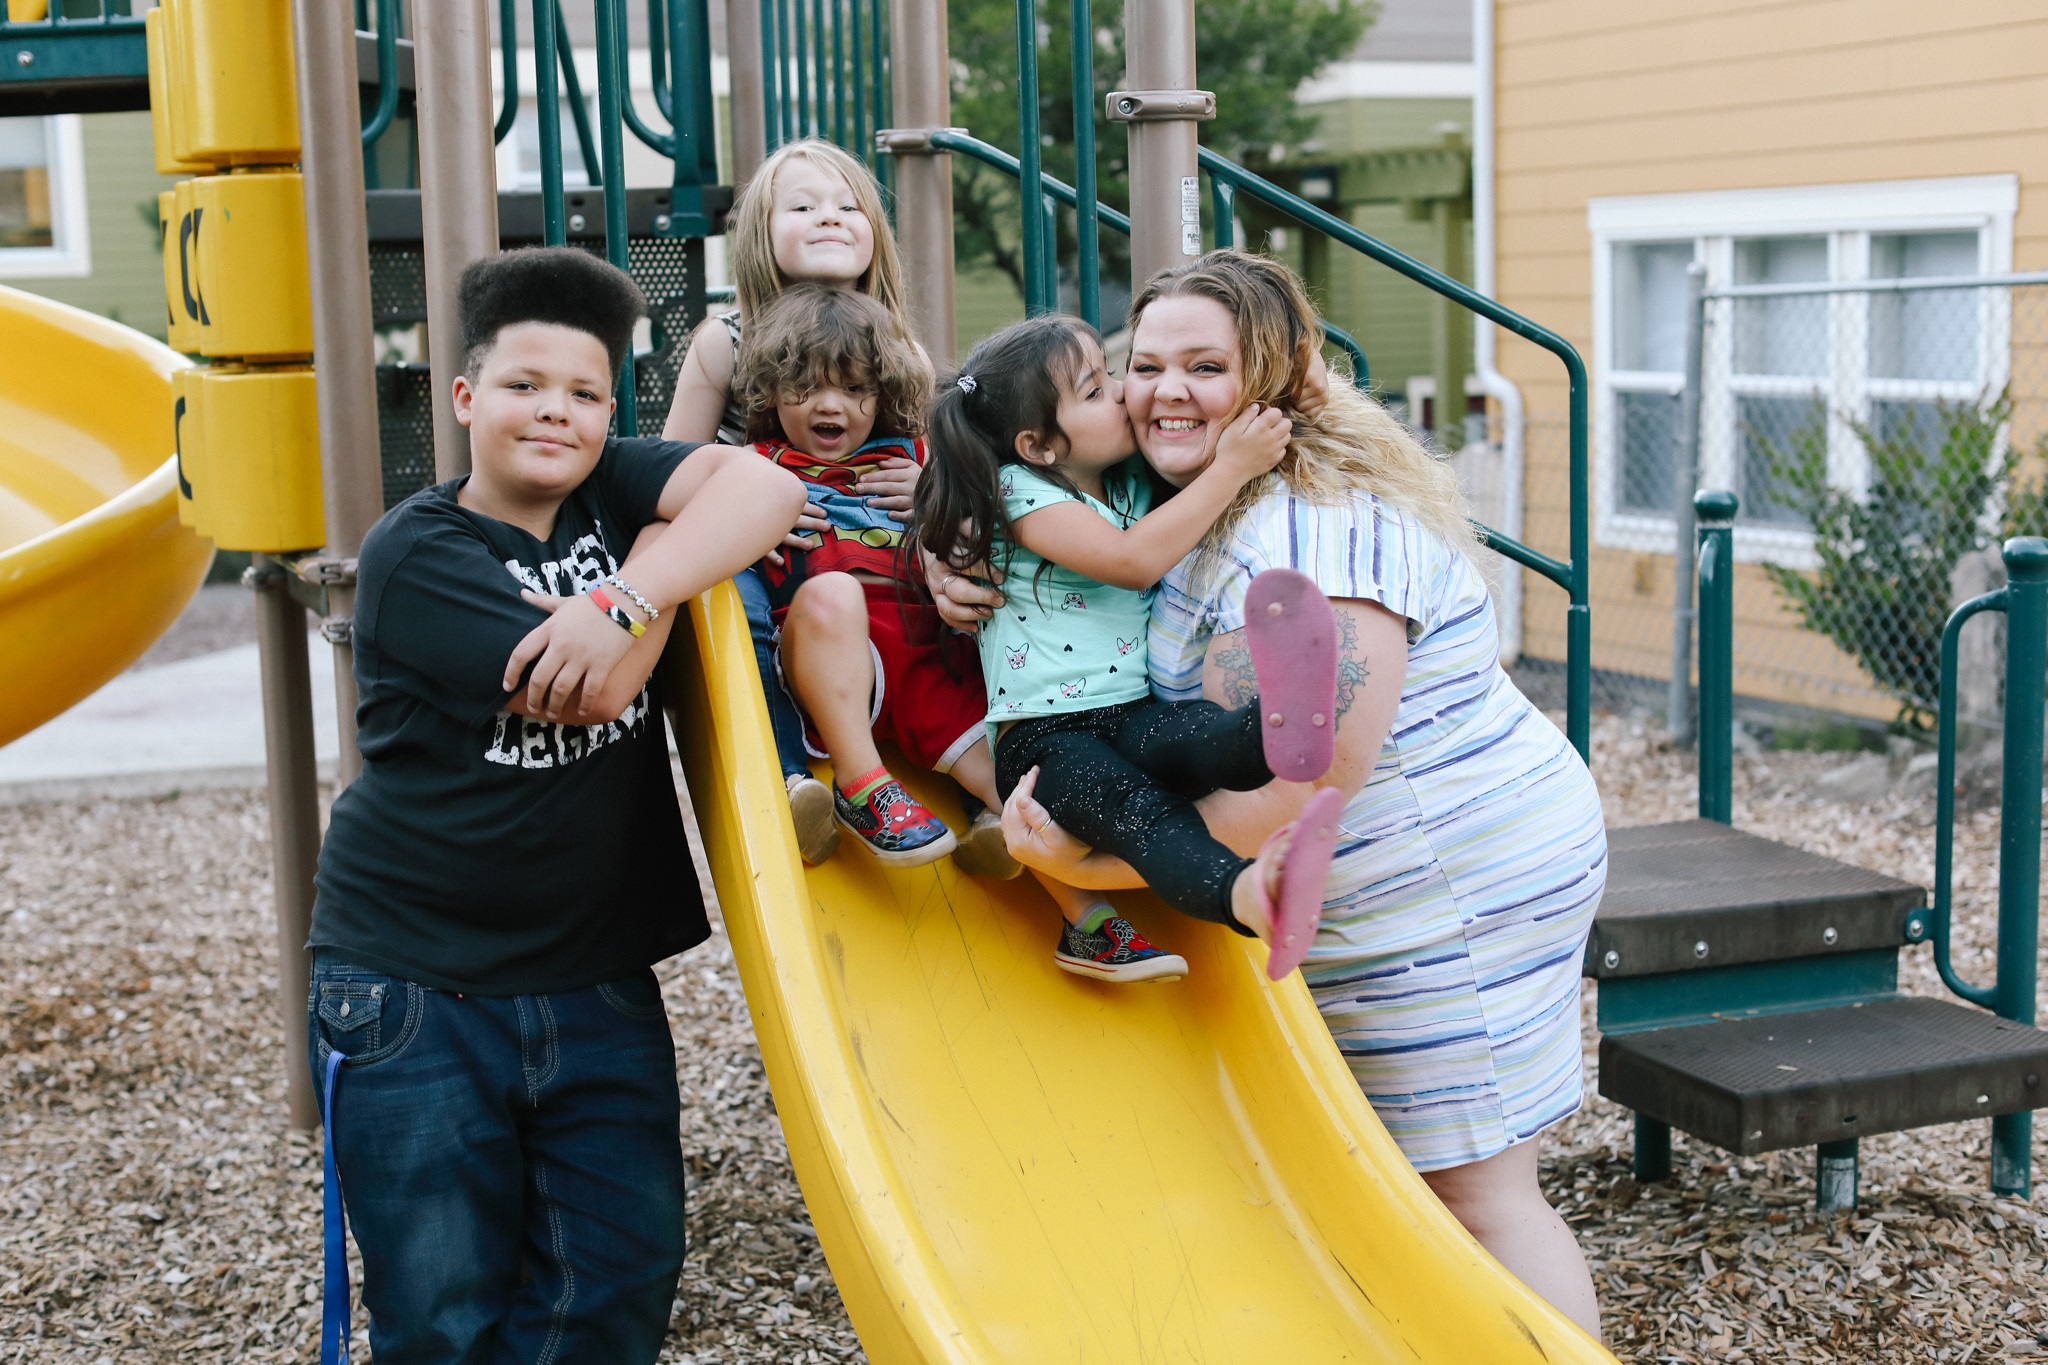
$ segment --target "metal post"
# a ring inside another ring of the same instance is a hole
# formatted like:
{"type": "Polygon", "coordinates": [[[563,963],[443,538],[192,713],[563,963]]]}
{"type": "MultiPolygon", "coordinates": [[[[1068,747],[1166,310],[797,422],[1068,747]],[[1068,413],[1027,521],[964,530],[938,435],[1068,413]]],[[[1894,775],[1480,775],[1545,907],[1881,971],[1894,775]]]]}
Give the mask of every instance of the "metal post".
{"type": "MultiPolygon", "coordinates": [[[[955,357],[953,203],[950,154],[934,150],[893,157],[896,182],[896,231],[905,279],[915,282],[908,300],[918,338],[937,366],[948,367],[955,357]]],[[[904,127],[930,130],[947,127],[951,118],[947,20],[944,0],[892,0],[890,46],[894,121],[904,127]]]]}
{"type": "Polygon", "coordinates": [[[543,240],[548,245],[566,244],[566,213],[563,190],[556,6],[556,0],[532,0],[532,25],[543,218],[543,240]]]}
{"type": "Polygon", "coordinates": [[[1632,1164],[1633,1177],[1640,1185],[1667,1179],[1672,1174],[1671,1131],[1669,1125],[1637,1113],[1634,1117],[1634,1146],[1632,1164]]]}
{"type": "Polygon", "coordinates": [[[1732,824],[1732,748],[1733,524],[1739,505],[1734,492],[1702,490],[1694,499],[1700,547],[1699,570],[1700,731],[1698,745],[1698,812],[1702,818],[1732,824]]]}
{"type": "MultiPolygon", "coordinates": [[[[2048,676],[2048,539],[2020,536],[2007,542],[2002,552],[2006,570],[2007,653],[2002,778],[1997,969],[1992,1009],[2001,1017],[2032,1025],[2036,1018],[2043,793],[2043,679],[2048,676]]],[[[1993,1192],[2027,1198],[2030,1192],[2031,1112],[1994,1117],[1990,1181],[1993,1192]]]]}
{"type": "Polygon", "coordinates": [[[831,45],[833,129],[833,141],[842,147],[857,145],[848,143],[847,98],[847,77],[845,63],[846,0],[834,0],[832,12],[831,45]]]}
{"type": "MultiPolygon", "coordinates": [[[[626,97],[626,31],[621,0],[596,0],[601,152],[603,165],[606,256],[622,272],[630,268],[623,149],[623,104],[626,97]]],[[[624,438],[638,435],[636,380],[637,365],[629,351],[616,382],[616,433],[624,438]]]]}
{"type": "MultiPolygon", "coordinates": [[[[1471,366],[1473,314],[1454,300],[1440,295],[1435,301],[1432,334],[1432,368],[1435,387],[1435,435],[1441,448],[1449,452],[1463,449],[1466,400],[1464,385],[1471,366]]],[[[1467,253],[1470,221],[1469,200],[1437,199],[1430,206],[1441,270],[1452,278],[1463,279],[1470,273],[1467,253]]],[[[1462,139],[1454,136],[1450,143],[1462,148],[1462,139]]]]}
{"type": "Polygon", "coordinates": [[[1048,224],[1041,193],[1042,155],[1038,95],[1037,26],[1035,0],[1014,0],[1019,138],[1018,144],[1021,230],[1020,254],[1024,265],[1024,299],[1027,316],[1054,311],[1057,299],[1048,298],[1055,286],[1046,273],[1048,224]]]}
{"type": "Polygon", "coordinates": [[[774,0],[760,0],[756,9],[752,0],[728,0],[728,51],[731,64],[730,113],[734,160],[731,183],[742,188],[765,158],[783,142],[774,0]],[[744,102],[752,91],[753,105],[744,102]]]}
{"type": "MultiPolygon", "coordinates": [[[[890,66],[886,49],[888,24],[885,18],[886,0],[870,0],[870,37],[873,56],[869,82],[873,124],[876,133],[890,125],[893,119],[890,66]]],[[[893,219],[894,213],[893,185],[894,158],[878,152],[874,159],[877,176],[885,192],[884,198],[893,219]]]]}
{"type": "MultiPolygon", "coordinates": [[[[296,0],[294,11],[303,193],[316,376],[317,426],[321,448],[325,530],[324,568],[329,614],[322,631],[334,646],[335,702],[339,743],[337,789],[352,780],[361,766],[355,738],[356,687],[352,667],[353,563],[365,534],[384,511],[375,383],[373,336],[355,36],[346,10],[314,0],[296,0]]],[[[310,780],[296,801],[316,802],[310,780]]]]}
{"type": "Polygon", "coordinates": [[[1077,300],[1081,316],[1092,326],[1101,328],[1100,301],[1099,228],[1095,158],[1094,37],[1090,0],[1072,0],[1070,41],[1074,130],[1077,252],[1076,256],[1077,300]]]}
{"type": "Polygon", "coordinates": [[[1859,1170],[1859,1139],[1852,1138],[1816,1144],[1816,1208],[1822,1211],[1853,1210],[1857,1205],[1859,1170]]]}
{"type": "MultiPolygon", "coordinates": [[[[306,611],[289,592],[285,569],[267,555],[258,555],[244,582],[254,590],[262,684],[279,963],[279,1008],[285,1043],[289,1121],[295,1127],[309,1131],[320,1124],[308,1056],[306,1008],[311,969],[307,949],[320,837],[317,779],[306,634],[306,611]]],[[[354,141],[357,128],[354,121],[338,125],[338,131],[354,141]]],[[[338,7],[326,6],[345,25],[349,15],[338,7]]]]}
{"type": "MultiPolygon", "coordinates": [[[[1197,102],[1187,99],[1181,111],[1166,105],[1148,116],[1133,108],[1129,136],[1129,163],[1132,275],[1134,293],[1156,273],[1200,255],[1197,102]]],[[[1192,91],[1197,81],[1194,0],[1128,0],[1125,12],[1126,58],[1125,85],[1135,92],[1192,91]]]]}
{"type": "Polygon", "coordinates": [[[1683,353],[1684,377],[1672,495],[1675,521],[1675,557],[1672,662],[1667,698],[1667,727],[1672,741],[1682,744],[1694,738],[1690,673],[1694,621],[1695,533],[1693,498],[1698,488],[1698,460],[1705,315],[1705,266],[1695,261],[1688,269],[1686,292],[1686,328],[1683,353]]]}
{"type": "MultiPolygon", "coordinates": [[[[436,479],[447,480],[469,471],[468,431],[454,420],[451,384],[462,368],[462,334],[457,307],[457,286],[461,271],[473,261],[498,251],[497,192],[491,99],[489,22],[485,0],[441,0],[413,8],[423,249],[434,421],[436,479]]],[[[544,128],[550,105],[539,106],[544,128]]]]}

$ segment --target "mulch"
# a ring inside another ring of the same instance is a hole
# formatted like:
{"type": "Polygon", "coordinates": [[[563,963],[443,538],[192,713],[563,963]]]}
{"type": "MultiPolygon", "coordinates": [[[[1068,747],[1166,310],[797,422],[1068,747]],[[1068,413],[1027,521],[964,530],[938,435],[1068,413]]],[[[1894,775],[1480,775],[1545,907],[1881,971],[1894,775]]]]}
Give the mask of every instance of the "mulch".
{"type": "MultiPolygon", "coordinates": [[[[199,792],[160,801],[118,800],[11,808],[0,852],[0,1362],[311,1361],[318,1319],[320,1159],[313,1138],[285,1130],[265,805],[260,792],[199,792]]],[[[1545,1137],[1544,1182],[1592,1261],[1610,1342],[1624,1361],[1946,1362],[2048,1359],[2048,1216],[1986,1190],[1988,1125],[1979,1122],[1864,1140],[1861,1208],[1826,1218],[1813,1211],[1810,1151],[1741,1160],[1676,1136],[1673,1180],[1639,1187],[1629,1175],[1629,1115],[1590,1094],[1585,1108],[1545,1137]]],[[[862,1360],[793,1179],[724,934],[660,970],[676,1039],[691,1183],[690,1252],[663,1360],[704,1365],[862,1360]]],[[[1809,784],[1841,756],[1767,753],[1737,759],[1738,825],[1925,884],[1932,874],[1931,804],[1901,796],[1862,807],[1817,800],[1809,784]]],[[[1599,722],[1595,763],[1612,825],[1645,823],[1692,814],[1692,764],[1645,726],[1609,717],[1599,722]]],[[[1988,979],[1996,873],[1996,812],[1973,812],[1958,829],[1959,964],[1974,980],[1988,979]]],[[[1925,948],[1908,953],[1901,979],[1913,993],[1940,993],[1925,948]]],[[[2035,1169],[2048,1175],[2048,1142],[2036,1135],[2035,1169]]]]}

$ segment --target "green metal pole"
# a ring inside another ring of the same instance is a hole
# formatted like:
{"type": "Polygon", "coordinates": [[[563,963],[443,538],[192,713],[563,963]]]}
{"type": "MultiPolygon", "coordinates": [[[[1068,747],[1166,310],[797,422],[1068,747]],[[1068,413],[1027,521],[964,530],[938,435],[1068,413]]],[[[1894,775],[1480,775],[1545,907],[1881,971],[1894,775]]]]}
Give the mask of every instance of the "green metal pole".
{"type": "Polygon", "coordinates": [[[1071,0],[1071,32],[1072,100],[1074,125],[1077,259],[1077,295],[1080,313],[1091,326],[1101,328],[1099,232],[1095,134],[1096,103],[1093,72],[1094,35],[1090,0],[1071,0]]]}
{"type": "MultiPolygon", "coordinates": [[[[628,232],[623,154],[623,105],[627,75],[622,0],[596,0],[595,12],[598,34],[600,127],[605,185],[604,203],[606,256],[619,270],[629,270],[628,232]]],[[[616,380],[616,432],[625,437],[638,436],[636,366],[630,351],[616,380]]]]}
{"type": "Polygon", "coordinates": [[[399,23],[399,0],[379,0],[377,15],[376,50],[378,84],[378,102],[371,118],[362,128],[361,139],[366,151],[372,148],[388,128],[396,112],[399,94],[397,74],[397,46],[399,23]]]}
{"type": "MultiPolygon", "coordinates": [[[[556,32],[555,37],[565,92],[585,169],[587,182],[594,188],[606,183],[590,123],[587,103],[584,98],[574,60],[573,49],[568,37],[565,17],[558,3],[555,12],[556,32]]],[[[603,39],[600,34],[600,64],[602,64],[603,39]]]]}
{"type": "Polygon", "coordinates": [[[846,91],[847,75],[845,66],[844,31],[846,24],[846,0],[834,0],[831,29],[831,58],[834,141],[843,148],[849,147],[846,91]]]}
{"type": "MultiPolygon", "coordinates": [[[[2048,538],[2018,537],[2007,542],[2002,552],[2007,572],[2007,647],[2001,813],[1997,973],[1993,1009],[2000,1017],[2031,1025],[2036,1019],[2042,824],[2043,710],[2044,678],[2048,678],[2048,538]]],[[[1993,1192],[2026,1198],[2030,1195],[2031,1114],[2023,1112],[1993,1118],[1991,1184],[1993,1192]]]]}
{"type": "Polygon", "coordinates": [[[761,51],[760,55],[762,87],[764,135],[767,151],[771,153],[784,142],[781,85],[779,79],[779,41],[775,0],[760,0],[761,51]]]}
{"type": "Polygon", "coordinates": [[[1713,490],[1697,492],[1694,501],[1700,545],[1698,564],[1700,716],[1698,747],[1698,810],[1701,818],[1732,824],[1732,755],[1733,525],[1739,503],[1733,492],[1713,490]]]}
{"type": "Polygon", "coordinates": [[[566,244],[566,216],[563,191],[558,83],[557,15],[556,0],[533,0],[532,7],[543,218],[544,242],[549,245],[566,244]]]}
{"type": "Polygon", "coordinates": [[[816,134],[815,125],[811,118],[810,78],[806,60],[807,26],[804,11],[805,0],[791,0],[791,21],[787,29],[787,54],[794,67],[793,89],[794,93],[793,140],[816,134]]]}
{"type": "Polygon", "coordinates": [[[872,137],[867,118],[868,106],[864,76],[867,68],[864,62],[864,42],[860,0],[852,0],[848,30],[851,60],[849,72],[852,142],[852,148],[872,172],[881,157],[872,137]]]}
{"type": "Polygon", "coordinates": [[[668,11],[672,7],[664,0],[646,0],[650,81],[657,110],[673,126],[676,122],[673,69],[667,53],[669,31],[673,25],[668,11]]]}
{"type": "Polygon", "coordinates": [[[516,18],[517,0],[500,0],[502,98],[499,112],[493,128],[494,143],[502,143],[515,124],[519,106],[519,90],[516,33],[516,18]]]}
{"type": "Polygon", "coordinates": [[[1021,254],[1024,262],[1026,311],[1029,316],[1053,311],[1045,269],[1047,228],[1039,191],[1041,171],[1041,135],[1038,102],[1037,29],[1035,0],[1016,0],[1015,9],[1018,72],[1018,94],[1021,234],[1021,254]]]}
{"type": "Polygon", "coordinates": [[[812,36],[815,103],[812,113],[811,126],[814,135],[830,141],[830,94],[828,86],[830,68],[828,54],[828,24],[825,0],[812,0],[812,36]]]}
{"type": "MultiPolygon", "coordinates": [[[[878,132],[893,125],[893,81],[891,69],[893,57],[883,0],[872,0],[870,12],[872,63],[872,96],[874,129],[878,132]]],[[[881,155],[878,150],[875,157],[878,177],[885,191],[885,201],[894,219],[894,158],[881,155]]]]}
{"type": "Polygon", "coordinates": [[[1210,179],[1211,185],[1212,215],[1214,219],[1213,240],[1215,249],[1228,249],[1234,246],[1234,216],[1235,190],[1227,181],[1212,175],[1210,179]]]}

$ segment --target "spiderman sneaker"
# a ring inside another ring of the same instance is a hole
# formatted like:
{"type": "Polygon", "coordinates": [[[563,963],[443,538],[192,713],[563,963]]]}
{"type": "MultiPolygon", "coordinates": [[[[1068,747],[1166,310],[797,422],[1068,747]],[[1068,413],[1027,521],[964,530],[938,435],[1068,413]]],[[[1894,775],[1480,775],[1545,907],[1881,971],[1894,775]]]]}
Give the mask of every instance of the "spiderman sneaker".
{"type": "Polygon", "coordinates": [[[943,858],[957,847],[957,839],[943,822],[910,796],[887,771],[880,769],[859,781],[854,794],[834,788],[834,816],[839,825],[855,834],[878,859],[887,864],[903,867],[919,866],[943,858]]]}
{"type": "Polygon", "coordinates": [[[1090,929],[1064,922],[1055,958],[1058,968],[1074,974],[1117,983],[1131,983],[1179,980],[1187,975],[1187,963],[1181,956],[1160,950],[1141,937],[1133,925],[1106,907],[1099,907],[1087,922],[1090,929]]]}

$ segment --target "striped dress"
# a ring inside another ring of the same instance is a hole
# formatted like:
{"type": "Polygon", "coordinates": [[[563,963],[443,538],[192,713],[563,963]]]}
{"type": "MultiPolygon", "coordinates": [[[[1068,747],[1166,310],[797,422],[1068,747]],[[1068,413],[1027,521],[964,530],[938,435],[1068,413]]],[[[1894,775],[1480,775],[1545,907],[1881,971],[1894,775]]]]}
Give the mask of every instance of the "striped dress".
{"type": "Polygon", "coordinates": [[[1149,643],[1153,690],[1171,699],[1198,697],[1210,637],[1243,627],[1245,591],[1253,574],[1270,567],[1292,567],[1314,578],[1330,598],[1371,600],[1407,620],[1407,674],[1394,721],[1370,778],[1346,807],[1317,942],[1303,967],[1305,979],[1362,1090],[1411,1163],[1424,1172],[1486,1159],[1575,1111],[1582,1097],[1579,1003],[1581,953],[1606,877],[1606,844],[1599,800],[1588,770],[1558,730],[1515,688],[1499,665],[1496,613],[1473,563],[1404,512],[1365,492],[1336,508],[1297,501],[1283,486],[1250,509],[1225,550],[1223,564],[1196,582],[1192,557],[1171,571],[1154,600],[1149,643]]]}

